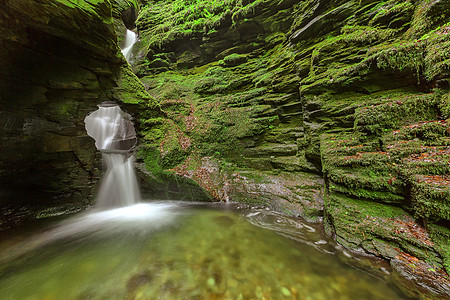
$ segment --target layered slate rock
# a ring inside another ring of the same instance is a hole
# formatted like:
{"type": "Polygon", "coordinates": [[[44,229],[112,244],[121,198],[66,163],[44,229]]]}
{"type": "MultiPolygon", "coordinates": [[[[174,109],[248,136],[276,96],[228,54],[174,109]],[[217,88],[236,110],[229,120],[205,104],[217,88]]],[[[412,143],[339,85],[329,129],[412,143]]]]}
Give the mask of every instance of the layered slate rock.
{"type": "Polygon", "coordinates": [[[316,220],[323,218],[327,232],[348,249],[359,250],[389,259],[398,274],[424,273],[423,280],[411,277],[410,291],[428,290],[440,297],[448,297],[449,222],[448,209],[449,86],[450,6],[448,1],[263,1],[233,1],[217,4],[198,2],[196,7],[184,7],[175,1],[148,2],[136,22],[142,41],[139,58],[132,67],[148,90],[161,104],[167,118],[147,120],[153,126],[144,132],[142,157],[159,157],[159,164],[147,163],[148,168],[158,171],[165,169],[194,179],[218,199],[262,203],[272,206],[286,213],[316,220]],[[170,13],[176,18],[159,18],[170,13]]]}

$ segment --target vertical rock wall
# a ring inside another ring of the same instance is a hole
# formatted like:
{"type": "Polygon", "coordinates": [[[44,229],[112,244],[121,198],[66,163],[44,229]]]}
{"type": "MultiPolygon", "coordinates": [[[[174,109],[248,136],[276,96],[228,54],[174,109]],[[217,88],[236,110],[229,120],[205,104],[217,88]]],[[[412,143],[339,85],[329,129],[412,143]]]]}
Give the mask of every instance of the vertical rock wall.
{"type": "Polygon", "coordinates": [[[92,139],[87,136],[84,127],[84,117],[102,101],[114,99],[114,91],[123,61],[118,52],[117,38],[113,23],[111,2],[107,0],[94,2],[53,0],[47,1],[28,1],[6,0],[0,4],[0,150],[0,176],[2,207],[1,216],[4,223],[10,222],[20,222],[21,215],[34,214],[47,208],[56,213],[66,210],[78,209],[90,203],[93,187],[99,177],[99,156],[96,152],[92,139]]]}

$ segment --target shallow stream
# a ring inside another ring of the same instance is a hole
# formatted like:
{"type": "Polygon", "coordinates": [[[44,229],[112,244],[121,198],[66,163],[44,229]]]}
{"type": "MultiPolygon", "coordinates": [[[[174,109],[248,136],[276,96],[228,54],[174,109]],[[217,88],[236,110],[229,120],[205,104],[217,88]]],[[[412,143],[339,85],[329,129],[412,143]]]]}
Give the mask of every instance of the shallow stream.
{"type": "Polygon", "coordinates": [[[290,218],[264,208],[233,204],[207,204],[164,202],[153,202],[114,210],[93,212],[81,214],[41,229],[10,237],[14,242],[0,242],[0,299],[220,299],[409,299],[393,283],[387,266],[381,262],[353,257],[325,238],[320,228],[295,218],[290,218]]]}

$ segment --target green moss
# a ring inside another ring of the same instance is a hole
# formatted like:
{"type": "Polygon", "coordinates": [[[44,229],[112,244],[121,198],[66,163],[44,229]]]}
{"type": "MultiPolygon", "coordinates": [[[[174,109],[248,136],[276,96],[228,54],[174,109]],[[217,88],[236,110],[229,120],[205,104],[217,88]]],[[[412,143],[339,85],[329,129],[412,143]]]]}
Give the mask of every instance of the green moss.
{"type": "MultiPolygon", "coordinates": [[[[442,121],[428,121],[430,122],[425,122],[403,127],[389,135],[388,135],[392,140],[399,141],[410,141],[414,142],[414,148],[419,149],[423,145],[445,145],[445,139],[450,136],[450,124],[446,122],[442,121]]],[[[389,139],[385,139],[386,143],[389,139]]]]}
{"type": "Polygon", "coordinates": [[[367,57],[357,65],[350,68],[355,71],[369,67],[374,62],[378,68],[385,69],[391,69],[401,71],[414,71],[418,80],[424,78],[428,81],[438,78],[447,74],[450,56],[449,47],[450,40],[447,31],[450,25],[448,23],[433,30],[419,38],[412,40],[405,39],[399,40],[393,43],[385,43],[370,49],[367,53],[367,57]]]}
{"type": "Polygon", "coordinates": [[[241,87],[250,83],[253,78],[254,77],[246,75],[240,74],[238,75],[227,69],[220,66],[213,66],[207,70],[204,74],[197,76],[198,80],[194,83],[194,92],[201,94],[221,94],[233,92],[237,90],[241,87]]]}
{"type": "Polygon", "coordinates": [[[444,175],[450,173],[450,164],[448,163],[450,160],[450,155],[444,150],[439,151],[429,152],[423,152],[418,155],[412,155],[402,160],[401,173],[405,176],[412,176],[416,174],[427,175],[444,175]]]}
{"type": "MultiPolygon", "coordinates": [[[[324,92],[328,89],[336,89],[347,86],[359,86],[363,82],[368,81],[372,84],[379,79],[374,76],[374,68],[399,73],[407,73],[415,76],[418,82],[435,80],[447,76],[450,62],[449,44],[450,40],[448,33],[449,23],[443,16],[450,14],[447,8],[441,15],[436,10],[440,4],[430,3],[426,1],[417,4],[410,2],[389,1],[373,7],[374,16],[368,27],[365,22],[359,23],[353,19],[341,27],[340,32],[334,31],[325,36],[314,40],[309,48],[301,48],[298,55],[301,59],[297,64],[304,74],[301,87],[303,92],[316,91],[324,92]],[[416,13],[412,25],[408,21],[411,12],[415,7],[416,13]],[[432,18],[427,15],[428,6],[435,6],[432,18]],[[405,29],[409,25],[409,30],[405,34],[405,29]]],[[[375,83],[385,85],[389,82],[375,83]]]]}
{"type": "Polygon", "coordinates": [[[143,7],[140,15],[137,21],[139,27],[143,29],[141,32],[146,43],[150,47],[161,47],[162,45],[181,37],[189,37],[193,36],[197,33],[206,33],[217,29],[225,15],[230,14],[230,10],[241,4],[238,0],[215,1],[197,0],[193,1],[179,0],[168,0],[160,5],[155,5],[151,1],[143,7]]]}
{"type": "Polygon", "coordinates": [[[415,176],[412,182],[411,196],[412,198],[414,212],[416,217],[421,218],[441,220],[450,220],[450,181],[443,176],[415,176]]]}
{"type": "Polygon", "coordinates": [[[140,7],[140,3],[139,5],[140,0],[112,0],[113,12],[114,13],[115,13],[117,17],[120,17],[122,12],[132,7],[136,9],[136,11],[138,11],[140,7]]]}
{"type": "Polygon", "coordinates": [[[335,183],[342,184],[349,188],[356,188],[354,189],[362,188],[377,191],[388,191],[394,193],[402,193],[402,189],[404,184],[400,178],[399,179],[393,168],[388,165],[382,165],[381,168],[376,168],[372,167],[366,168],[346,168],[326,169],[327,171],[328,178],[335,183]]]}
{"type": "Polygon", "coordinates": [[[436,243],[436,248],[443,259],[443,263],[444,267],[448,274],[450,274],[450,229],[445,227],[434,224],[430,224],[429,227],[431,233],[432,239],[436,243]]]}
{"type": "Polygon", "coordinates": [[[233,53],[235,54],[231,54],[225,57],[224,58],[223,60],[219,61],[219,65],[225,67],[233,67],[241,64],[247,62],[247,57],[243,55],[237,54],[233,53]]]}
{"type": "Polygon", "coordinates": [[[189,154],[189,152],[184,150],[180,148],[175,148],[168,152],[161,158],[160,162],[163,169],[169,169],[173,168],[182,163],[185,161],[189,154]]]}
{"type": "Polygon", "coordinates": [[[137,153],[136,154],[137,159],[143,160],[145,164],[147,170],[155,176],[155,178],[159,178],[163,171],[163,168],[160,163],[160,151],[154,147],[144,146],[145,147],[140,147],[137,153]]]}
{"type": "Polygon", "coordinates": [[[419,2],[416,6],[415,11],[412,17],[411,25],[410,29],[406,32],[406,36],[414,38],[418,38],[434,27],[436,27],[447,22],[448,22],[448,17],[450,14],[448,7],[443,3],[435,2],[431,0],[425,0],[419,2]]]}
{"type": "Polygon", "coordinates": [[[384,25],[385,24],[389,26],[400,19],[403,23],[409,21],[415,9],[414,5],[409,1],[403,1],[398,4],[398,0],[388,1],[381,4],[384,6],[380,7],[374,17],[371,19],[370,23],[374,24],[379,23],[384,25]]]}
{"type": "Polygon", "coordinates": [[[434,251],[434,245],[426,231],[415,222],[410,215],[403,210],[401,208],[364,200],[345,197],[333,193],[326,197],[326,215],[331,228],[335,230],[338,242],[351,249],[357,249],[362,246],[386,257],[394,257],[404,251],[411,253],[416,256],[439,268],[442,264],[442,261],[434,251]]]}
{"type": "Polygon", "coordinates": [[[393,99],[389,99],[389,101],[378,105],[367,107],[363,107],[356,109],[355,116],[355,129],[373,134],[380,135],[384,131],[414,122],[427,121],[435,119],[438,112],[437,110],[438,100],[434,94],[428,94],[420,95],[408,96],[393,99]]]}
{"type": "Polygon", "coordinates": [[[405,184],[399,175],[391,157],[388,153],[381,151],[372,151],[377,149],[377,145],[372,145],[370,141],[363,140],[355,134],[325,134],[321,136],[321,147],[322,169],[326,178],[330,180],[329,186],[329,190],[360,198],[374,200],[389,203],[404,203],[405,184]]]}
{"type": "Polygon", "coordinates": [[[450,118],[450,92],[444,94],[439,104],[439,108],[441,113],[441,116],[445,119],[449,120],[450,118]]]}
{"type": "Polygon", "coordinates": [[[409,217],[407,213],[400,208],[370,201],[366,201],[347,197],[332,193],[325,197],[325,203],[326,215],[336,232],[338,242],[339,242],[351,249],[357,248],[361,244],[363,240],[371,239],[382,236],[384,240],[396,240],[395,233],[391,231],[394,224],[393,220],[409,217]]]}
{"type": "Polygon", "coordinates": [[[108,0],[92,0],[88,1],[82,0],[55,0],[58,2],[70,7],[76,7],[88,10],[94,10],[94,9],[99,7],[100,5],[105,3],[108,4],[111,2],[108,0]]]}
{"type": "Polygon", "coordinates": [[[125,103],[140,104],[149,109],[159,110],[159,106],[155,99],[147,93],[143,84],[132,71],[128,64],[123,64],[121,68],[121,74],[118,82],[119,86],[116,91],[118,97],[125,103]]]}
{"type": "MultiPolygon", "coordinates": [[[[270,105],[258,105],[258,97],[264,99],[267,88],[255,88],[252,84],[258,69],[255,65],[260,65],[260,59],[253,59],[250,64],[242,64],[232,68],[226,68],[213,64],[186,71],[171,71],[149,76],[143,77],[142,81],[167,115],[190,140],[195,147],[195,152],[208,156],[215,156],[228,159],[239,159],[243,146],[241,140],[269,131],[279,122],[278,116],[270,113],[266,116],[272,109],[270,105]]],[[[144,134],[150,139],[153,139],[165,130],[150,130],[144,134]]]]}
{"type": "Polygon", "coordinates": [[[343,186],[332,182],[329,188],[331,191],[347,195],[351,197],[356,197],[360,199],[374,200],[380,202],[393,204],[398,203],[402,203],[406,200],[403,196],[389,192],[383,191],[378,191],[373,189],[369,189],[349,187],[343,186]]]}

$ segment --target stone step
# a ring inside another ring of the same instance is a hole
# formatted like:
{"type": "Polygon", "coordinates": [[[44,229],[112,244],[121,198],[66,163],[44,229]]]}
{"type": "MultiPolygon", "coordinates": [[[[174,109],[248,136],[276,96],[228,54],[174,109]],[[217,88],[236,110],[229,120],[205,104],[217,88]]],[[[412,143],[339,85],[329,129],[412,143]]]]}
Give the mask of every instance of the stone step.
{"type": "Polygon", "coordinates": [[[277,106],[283,111],[300,110],[302,110],[302,103],[300,102],[291,102],[280,106],[277,106]]]}
{"type": "Polygon", "coordinates": [[[412,187],[411,191],[412,201],[416,215],[419,217],[433,217],[439,219],[450,220],[450,176],[446,175],[416,175],[412,177],[412,187]]]}
{"type": "Polygon", "coordinates": [[[304,137],[304,128],[302,127],[293,127],[289,128],[275,129],[267,135],[266,140],[271,143],[287,143],[289,144],[296,143],[297,139],[304,137]]]}
{"type": "Polygon", "coordinates": [[[297,154],[298,147],[297,144],[269,144],[267,145],[244,149],[244,157],[265,157],[288,156],[293,156],[297,154]]]}
{"type": "Polygon", "coordinates": [[[310,172],[314,172],[314,173],[318,171],[314,165],[303,157],[295,156],[289,156],[287,157],[276,157],[271,159],[271,162],[274,167],[274,168],[279,169],[290,172],[298,172],[303,171],[310,172]]]}
{"type": "Polygon", "coordinates": [[[286,104],[294,101],[298,101],[299,96],[295,93],[290,93],[292,94],[280,94],[265,96],[267,97],[263,98],[264,102],[265,103],[278,106],[282,104],[286,104]]]}
{"type": "Polygon", "coordinates": [[[303,120],[303,113],[301,112],[297,112],[299,113],[295,113],[281,114],[280,117],[280,121],[285,122],[285,123],[294,120],[303,120]]]}

